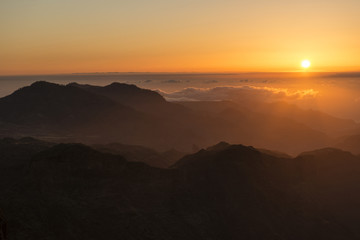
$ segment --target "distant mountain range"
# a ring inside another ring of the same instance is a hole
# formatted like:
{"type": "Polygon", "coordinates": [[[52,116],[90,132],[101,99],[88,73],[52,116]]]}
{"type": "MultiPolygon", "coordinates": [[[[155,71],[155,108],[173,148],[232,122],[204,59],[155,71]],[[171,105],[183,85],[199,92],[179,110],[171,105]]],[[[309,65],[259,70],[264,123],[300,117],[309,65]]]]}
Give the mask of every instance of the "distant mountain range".
{"type": "Polygon", "coordinates": [[[233,102],[182,102],[176,103],[168,102],[156,92],[139,88],[134,85],[115,83],[103,87],[75,84],[61,85],[45,82],[35,82],[30,86],[19,89],[12,94],[0,99],[0,135],[4,137],[16,137],[31,136],[46,140],[62,142],[81,142],[89,144],[102,144],[108,142],[117,142],[127,145],[139,145],[155,149],[161,152],[171,149],[176,149],[182,152],[191,152],[194,146],[203,147],[222,141],[234,143],[239,143],[295,154],[308,150],[335,145],[337,138],[350,133],[359,133],[359,125],[352,121],[341,119],[319,112],[311,110],[303,110],[294,105],[289,105],[285,103],[233,102]]]}
{"type": "Polygon", "coordinates": [[[360,159],[348,152],[332,148],[321,149],[303,153],[294,158],[278,157],[255,148],[241,145],[233,145],[223,142],[183,157],[167,169],[154,168],[139,162],[130,162],[123,156],[98,151],[88,146],[80,144],[54,144],[29,138],[16,140],[7,138],[0,141],[0,184],[1,190],[0,205],[6,217],[10,239],[161,239],[222,239],[354,239],[360,239],[358,225],[360,213],[357,206],[360,202],[359,186],[360,180],[360,159]]]}
{"type": "Polygon", "coordinates": [[[360,134],[355,134],[357,135],[351,135],[343,137],[337,142],[335,146],[342,149],[352,152],[352,153],[360,155],[360,134]]]}

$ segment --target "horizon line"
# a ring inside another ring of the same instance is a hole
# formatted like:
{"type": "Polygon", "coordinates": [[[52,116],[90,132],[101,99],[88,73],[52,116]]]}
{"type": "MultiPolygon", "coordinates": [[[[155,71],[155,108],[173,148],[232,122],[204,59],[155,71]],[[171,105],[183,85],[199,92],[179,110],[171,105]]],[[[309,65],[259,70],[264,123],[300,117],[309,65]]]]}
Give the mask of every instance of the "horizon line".
{"type": "Polygon", "coordinates": [[[187,75],[193,74],[204,75],[208,74],[213,75],[220,74],[218,75],[237,74],[317,74],[324,75],[328,74],[341,75],[342,77],[349,76],[360,76],[360,70],[356,71],[308,71],[301,70],[297,71],[229,71],[209,72],[203,71],[205,72],[197,71],[179,71],[181,72],[173,71],[168,72],[164,71],[157,72],[147,71],[138,71],[140,72],[132,71],[127,71],[121,72],[117,71],[101,72],[83,72],[61,73],[46,73],[24,74],[0,74],[0,77],[10,77],[33,76],[48,76],[71,75],[108,75],[137,74],[182,74],[187,75]]]}

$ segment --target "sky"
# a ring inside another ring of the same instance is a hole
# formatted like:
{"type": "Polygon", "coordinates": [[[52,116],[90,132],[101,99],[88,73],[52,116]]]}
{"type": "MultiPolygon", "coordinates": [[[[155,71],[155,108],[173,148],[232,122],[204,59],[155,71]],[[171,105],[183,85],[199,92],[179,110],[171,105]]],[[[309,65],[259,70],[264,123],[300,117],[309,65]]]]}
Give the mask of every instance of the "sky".
{"type": "Polygon", "coordinates": [[[277,0],[183,0],[179,1],[165,0],[14,0],[0,0],[0,75],[105,72],[268,72],[301,71],[301,61],[308,58],[312,63],[308,71],[360,71],[360,0],[307,0],[299,1],[277,0]]]}

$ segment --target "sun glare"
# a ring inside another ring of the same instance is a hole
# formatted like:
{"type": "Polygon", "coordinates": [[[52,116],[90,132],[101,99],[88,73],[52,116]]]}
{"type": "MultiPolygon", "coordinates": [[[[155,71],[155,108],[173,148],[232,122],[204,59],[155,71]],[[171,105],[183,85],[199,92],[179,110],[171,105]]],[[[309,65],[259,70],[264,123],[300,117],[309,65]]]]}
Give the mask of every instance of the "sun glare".
{"type": "Polygon", "coordinates": [[[308,60],[303,60],[301,64],[303,68],[309,68],[311,64],[312,63],[308,60]]]}

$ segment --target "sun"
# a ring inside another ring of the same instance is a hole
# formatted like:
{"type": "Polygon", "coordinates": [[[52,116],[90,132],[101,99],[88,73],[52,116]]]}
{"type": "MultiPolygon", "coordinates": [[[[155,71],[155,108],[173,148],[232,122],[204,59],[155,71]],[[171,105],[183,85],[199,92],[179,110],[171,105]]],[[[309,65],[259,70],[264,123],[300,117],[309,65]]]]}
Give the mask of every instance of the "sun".
{"type": "Polygon", "coordinates": [[[310,67],[311,63],[309,60],[303,60],[301,63],[302,67],[306,69],[310,67]]]}

